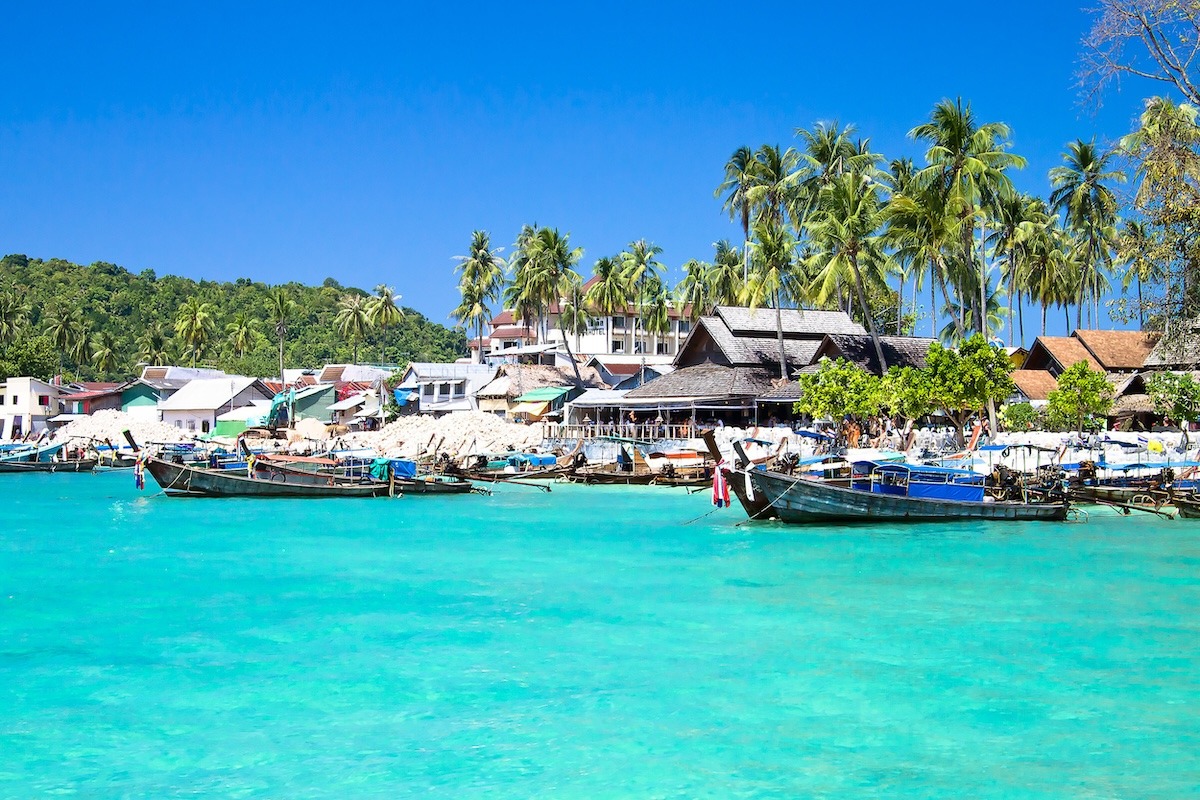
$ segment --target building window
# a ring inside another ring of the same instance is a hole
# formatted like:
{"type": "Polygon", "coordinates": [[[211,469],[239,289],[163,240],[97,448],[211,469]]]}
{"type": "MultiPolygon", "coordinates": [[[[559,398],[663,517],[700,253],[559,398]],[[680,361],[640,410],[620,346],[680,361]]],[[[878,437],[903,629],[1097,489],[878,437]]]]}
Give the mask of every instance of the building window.
{"type": "Polygon", "coordinates": [[[189,419],[186,426],[188,431],[195,431],[195,419],[189,419]]]}
{"type": "Polygon", "coordinates": [[[670,342],[658,342],[656,346],[656,351],[658,355],[663,355],[670,354],[670,342]]]}
{"type": "Polygon", "coordinates": [[[519,344],[519,342],[515,340],[503,340],[502,349],[508,349],[517,347],[519,344]]]}
{"type": "Polygon", "coordinates": [[[435,385],[431,383],[427,383],[422,386],[422,393],[425,397],[432,398],[435,393],[435,385]]]}
{"type": "Polygon", "coordinates": [[[180,428],[184,427],[183,426],[182,420],[175,420],[174,425],[175,423],[175,427],[180,428]]]}
{"type": "Polygon", "coordinates": [[[201,429],[202,433],[208,433],[210,429],[210,423],[206,420],[201,422],[201,429]]]}
{"type": "Polygon", "coordinates": [[[5,396],[1,395],[0,396],[0,405],[3,405],[5,401],[5,396]]]}
{"type": "Polygon", "coordinates": [[[613,331],[625,330],[626,321],[626,317],[622,316],[614,316],[612,320],[613,331]]]}
{"type": "Polygon", "coordinates": [[[603,333],[606,327],[604,318],[600,317],[589,317],[587,322],[586,331],[589,334],[603,333]]]}
{"type": "Polygon", "coordinates": [[[611,342],[611,353],[623,353],[625,350],[625,344],[623,340],[613,339],[611,342]]]}
{"type": "Polygon", "coordinates": [[[47,395],[38,395],[38,404],[41,406],[50,406],[50,397],[47,395]]]}
{"type": "Polygon", "coordinates": [[[690,332],[691,328],[691,321],[684,319],[680,319],[678,322],[678,331],[681,336],[686,334],[690,332]]]}

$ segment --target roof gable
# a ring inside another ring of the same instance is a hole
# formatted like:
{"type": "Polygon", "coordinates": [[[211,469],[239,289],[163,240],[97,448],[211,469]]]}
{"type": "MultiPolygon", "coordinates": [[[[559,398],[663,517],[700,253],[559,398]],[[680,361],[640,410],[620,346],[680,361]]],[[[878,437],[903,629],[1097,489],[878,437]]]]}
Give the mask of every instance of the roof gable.
{"type": "Polygon", "coordinates": [[[1141,369],[1160,338],[1160,334],[1137,331],[1096,330],[1076,330],[1072,335],[1081,342],[1101,366],[1108,371],[1131,371],[1141,369]]]}
{"type": "Polygon", "coordinates": [[[1038,336],[1031,348],[1023,366],[1024,370],[1049,370],[1054,376],[1081,361],[1085,361],[1092,370],[1105,371],[1100,364],[1083,345],[1081,341],[1073,337],[1056,337],[1038,336]]]}
{"type": "Polygon", "coordinates": [[[726,306],[717,306],[714,312],[735,335],[776,338],[778,327],[782,327],[784,338],[808,338],[820,340],[825,334],[866,334],[866,330],[843,311],[800,309],[779,309],[777,326],[776,310],[769,308],[749,308],[726,306]]]}
{"type": "Polygon", "coordinates": [[[1040,369],[1021,369],[1013,371],[1010,375],[1017,390],[1030,401],[1043,401],[1048,399],[1049,392],[1057,390],[1057,380],[1049,371],[1040,369]]]}
{"type": "MultiPolygon", "coordinates": [[[[865,335],[834,334],[824,338],[810,363],[825,357],[833,359],[843,358],[867,372],[879,375],[883,372],[871,336],[865,335]]],[[[925,367],[929,349],[936,339],[921,337],[880,336],[879,343],[888,367],[925,367]]]]}

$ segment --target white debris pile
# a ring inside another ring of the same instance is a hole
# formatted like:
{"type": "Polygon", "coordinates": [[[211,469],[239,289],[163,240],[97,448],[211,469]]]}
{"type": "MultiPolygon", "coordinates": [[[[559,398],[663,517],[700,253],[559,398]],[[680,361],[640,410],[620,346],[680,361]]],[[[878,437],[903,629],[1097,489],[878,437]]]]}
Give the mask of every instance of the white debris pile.
{"type": "Polygon", "coordinates": [[[72,443],[101,442],[107,440],[117,447],[127,446],[122,431],[129,430],[137,444],[191,441],[193,437],[189,436],[186,431],[160,422],[114,410],[100,410],[91,415],[70,422],[55,434],[55,440],[72,443]]]}
{"type": "Polygon", "coordinates": [[[371,448],[387,455],[412,457],[436,449],[453,454],[496,452],[537,447],[543,443],[542,426],[510,423],[493,414],[476,411],[457,411],[440,417],[421,415],[402,417],[379,431],[356,433],[345,436],[344,440],[350,445],[371,448]]]}

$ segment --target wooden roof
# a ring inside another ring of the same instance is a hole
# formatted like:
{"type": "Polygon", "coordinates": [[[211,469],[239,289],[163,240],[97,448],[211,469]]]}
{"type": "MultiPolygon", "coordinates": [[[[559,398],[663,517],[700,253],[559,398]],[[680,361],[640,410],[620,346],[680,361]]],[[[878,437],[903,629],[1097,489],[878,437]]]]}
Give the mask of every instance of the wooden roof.
{"type": "Polygon", "coordinates": [[[1048,399],[1048,393],[1057,389],[1057,380],[1049,371],[1041,369],[1022,369],[1013,371],[1010,375],[1018,391],[1029,400],[1043,401],[1048,399]]]}
{"type": "Polygon", "coordinates": [[[1085,361],[1092,370],[1105,371],[1100,363],[1096,360],[1079,339],[1072,337],[1058,337],[1038,336],[1031,348],[1023,366],[1023,370],[1048,370],[1056,374],[1081,361],[1085,361]]]}
{"type": "Polygon", "coordinates": [[[726,366],[710,363],[706,363],[681,368],[652,380],[637,388],[630,390],[625,396],[629,399],[711,399],[715,400],[736,399],[752,399],[763,395],[772,388],[772,381],[777,378],[778,368],[773,372],[763,368],[726,366]]]}
{"type": "MultiPolygon", "coordinates": [[[[832,334],[825,337],[810,363],[814,363],[824,357],[834,359],[843,358],[865,371],[878,375],[883,374],[877,353],[870,335],[832,334]]],[[[882,336],[878,340],[888,367],[924,367],[930,346],[937,340],[930,338],[916,337],[882,336]]]]}
{"type": "Polygon", "coordinates": [[[1141,369],[1159,341],[1159,334],[1151,332],[1107,330],[1081,330],[1074,331],[1073,336],[1083,344],[1099,364],[1107,371],[1129,371],[1141,369]]]}

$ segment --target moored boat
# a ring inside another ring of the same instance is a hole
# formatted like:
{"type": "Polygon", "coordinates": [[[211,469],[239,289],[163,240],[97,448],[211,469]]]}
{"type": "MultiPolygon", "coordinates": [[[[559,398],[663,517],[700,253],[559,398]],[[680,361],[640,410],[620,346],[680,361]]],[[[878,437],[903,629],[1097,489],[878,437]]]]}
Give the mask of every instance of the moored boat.
{"type": "Polygon", "coordinates": [[[1020,499],[999,499],[987,493],[983,476],[969,471],[891,463],[863,462],[856,465],[849,485],[768,471],[752,471],[747,474],[755,493],[764,495],[771,507],[768,513],[787,523],[842,521],[918,521],[929,522],[971,519],[992,520],[1063,520],[1068,515],[1069,503],[1053,495],[1052,488],[1022,487],[1020,499]]]}
{"type": "Polygon", "coordinates": [[[290,480],[285,476],[278,480],[252,477],[229,470],[203,468],[165,460],[154,456],[145,456],[144,467],[168,496],[247,497],[291,497],[295,498],[342,497],[372,497],[387,496],[393,492],[389,483],[371,480],[354,482],[337,482],[327,485],[305,480],[290,480]]]}

